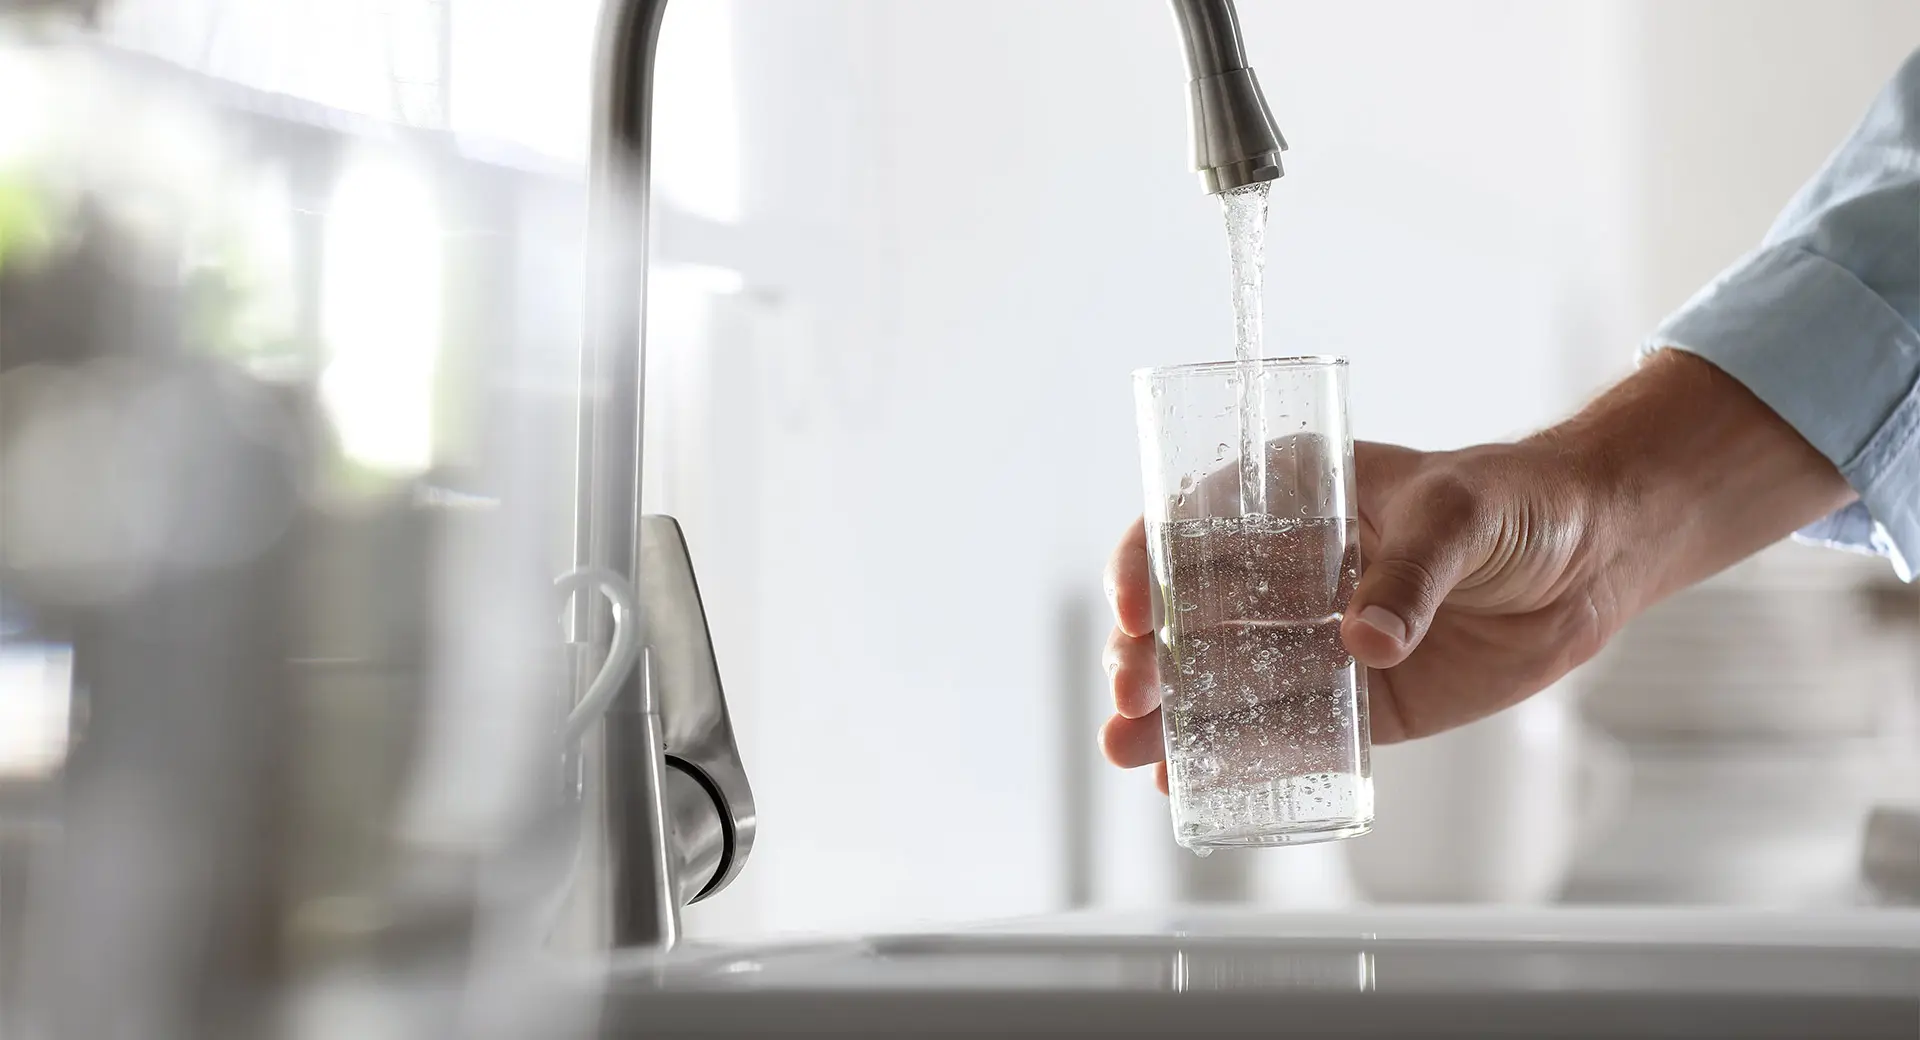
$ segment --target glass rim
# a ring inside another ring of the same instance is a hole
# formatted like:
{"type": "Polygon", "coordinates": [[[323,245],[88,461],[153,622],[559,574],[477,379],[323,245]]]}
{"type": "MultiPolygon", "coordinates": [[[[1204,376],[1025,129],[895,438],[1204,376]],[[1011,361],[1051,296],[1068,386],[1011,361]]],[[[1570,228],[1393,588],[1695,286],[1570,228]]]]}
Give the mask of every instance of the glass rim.
{"type": "Polygon", "coordinates": [[[1256,358],[1249,363],[1236,360],[1215,361],[1136,369],[1131,373],[1135,380],[1163,379],[1180,376],[1214,374],[1236,370],[1249,364],[1261,371],[1279,370],[1295,368],[1340,368],[1349,365],[1349,359],[1342,355],[1302,355],[1298,356],[1256,358]]]}

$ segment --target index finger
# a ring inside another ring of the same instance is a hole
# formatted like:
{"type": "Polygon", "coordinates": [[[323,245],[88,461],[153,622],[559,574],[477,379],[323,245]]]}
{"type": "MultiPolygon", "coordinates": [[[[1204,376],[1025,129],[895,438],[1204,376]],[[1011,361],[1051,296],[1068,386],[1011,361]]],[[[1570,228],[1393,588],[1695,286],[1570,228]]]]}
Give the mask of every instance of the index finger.
{"type": "Polygon", "coordinates": [[[1110,558],[1105,571],[1105,589],[1118,627],[1129,636],[1137,638],[1152,632],[1152,613],[1150,591],[1150,568],[1143,517],[1129,527],[1110,558]]]}

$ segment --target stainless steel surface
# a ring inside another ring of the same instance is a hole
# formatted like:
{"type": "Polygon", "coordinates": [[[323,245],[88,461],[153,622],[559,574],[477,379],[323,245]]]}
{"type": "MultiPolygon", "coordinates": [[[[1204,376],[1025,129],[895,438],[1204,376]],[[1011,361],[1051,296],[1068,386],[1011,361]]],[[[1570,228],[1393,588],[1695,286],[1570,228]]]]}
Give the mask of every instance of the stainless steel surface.
{"type": "Polygon", "coordinates": [[[640,589],[652,688],[664,725],[664,750],[671,780],[679,777],[669,794],[683,864],[702,866],[693,898],[703,898],[723,888],[740,873],[752,845],[756,823],[753,797],[736,744],[687,543],[679,524],[671,516],[651,515],[642,518],[641,559],[644,580],[640,589]],[[691,814],[704,800],[708,819],[691,814]]]}
{"type": "Polygon", "coordinates": [[[584,742],[595,747],[587,756],[589,774],[598,780],[588,801],[591,826],[584,841],[588,860],[598,867],[586,874],[598,882],[589,897],[598,901],[587,914],[595,945],[609,948],[628,945],[672,946],[679,939],[681,898],[677,872],[679,860],[666,792],[668,767],[661,752],[665,729],[658,705],[642,681],[640,697],[619,699],[603,717],[604,723],[584,742]]]}
{"type": "MultiPolygon", "coordinates": [[[[596,50],[594,133],[590,162],[588,328],[583,350],[576,487],[575,566],[623,574],[647,596],[647,531],[638,500],[644,361],[644,313],[653,84],[658,37],[667,0],[610,0],[601,11],[596,50]]],[[[668,757],[718,791],[723,832],[732,843],[704,896],[737,874],[754,827],[750,794],[739,766],[694,593],[663,605],[661,613],[642,607],[646,625],[667,628],[664,640],[648,633],[647,644],[665,648],[664,703],[647,712],[641,676],[629,677],[592,742],[605,781],[597,839],[608,862],[601,899],[614,918],[607,937],[614,946],[671,946],[678,934],[678,904],[671,866],[680,861],[661,779],[668,757]],[[652,718],[664,724],[665,747],[647,731],[652,718]]],[[[1172,0],[1190,74],[1190,138],[1205,190],[1216,193],[1279,177],[1281,141],[1244,53],[1231,0],[1172,0]]],[[[574,641],[604,647],[611,638],[609,618],[580,597],[569,622],[574,641]]],[[[686,834],[711,835],[710,827],[690,826],[686,834]]]]}
{"type": "Polygon", "coordinates": [[[567,719],[566,746],[585,741],[579,758],[594,781],[581,804],[590,826],[582,833],[584,867],[575,873],[570,941],[592,947],[626,944],[616,939],[631,927],[662,936],[648,945],[670,945],[679,935],[679,907],[716,893],[740,873],[751,847],[756,824],[752,795],[736,745],[687,545],[678,523],[669,516],[641,517],[640,564],[643,585],[629,602],[620,580],[593,570],[576,571],[560,580],[563,588],[600,587],[619,614],[648,618],[641,669],[621,665],[618,648],[633,626],[616,623],[608,661],[594,669],[595,647],[575,645],[585,672],[594,676],[567,719]],[[604,697],[610,684],[623,684],[640,678],[640,698],[604,697]],[[661,797],[638,803],[616,803],[613,791],[661,791],[661,797]]]}
{"type": "Polygon", "coordinates": [[[576,952],[598,951],[625,945],[670,947],[681,937],[682,877],[670,796],[635,799],[635,792],[670,792],[667,763],[661,752],[665,726],[643,679],[639,697],[618,699],[601,718],[603,725],[590,727],[579,745],[578,760],[585,783],[579,807],[585,824],[578,834],[576,864],[566,880],[566,910],[553,940],[559,948],[576,952]]]}
{"type": "Polygon", "coordinates": [[[1234,7],[1230,0],[1173,0],[1172,6],[1184,43],[1189,82],[1189,134],[1194,164],[1208,193],[1220,193],[1283,176],[1280,153],[1287,147],[1275,124],[1255,74],[1246,61],[1234,7]]]}
{"type": "MultiPolygon", "coordinates": [[[[602,10],[596,41],[593,129],[589,170],[588,293],[580,386],[576,488],[575,566],[608,569],[641,587],[639,487],[644,363],[643,331],[654,54],[665,0],[611,0],[602,10]]],[[[605,941],[612,946],[670,946],[679,938],[679,901],[672,877],[672,836],[665,812],[663,734],[659,712],[647,704],[643,669],[626,679],[602,725],[588,735],[583,750],[601,786],[589,795],[598,815],[586,839],[593,868],[582,873],[599,881],[593,893],[605,941]]],[[[611,639],[610,617],[577,598],[571,622],[573,639],[604,647],[611,639]]]]}

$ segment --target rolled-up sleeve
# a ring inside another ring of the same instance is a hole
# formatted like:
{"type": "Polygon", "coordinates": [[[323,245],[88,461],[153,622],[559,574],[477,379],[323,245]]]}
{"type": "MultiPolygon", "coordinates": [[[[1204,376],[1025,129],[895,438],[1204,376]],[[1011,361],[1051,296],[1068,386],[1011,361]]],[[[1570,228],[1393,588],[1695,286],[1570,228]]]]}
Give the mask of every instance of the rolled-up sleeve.
{"type": "Polygon", "coordinates": [[[1698,354],[1741,381],[1837,466],[1860,497],[1857,502],[1798,533],[1800,539],[1886,555],[1902,578],[1911,581],[1920,558],[1920,51],[1915,51],[1876,100],[1857,129],[1786,208],[1757,249],[1733,265],[1660,325],[1643,347],[1647,352],[1670,346],[1698,354]]]}

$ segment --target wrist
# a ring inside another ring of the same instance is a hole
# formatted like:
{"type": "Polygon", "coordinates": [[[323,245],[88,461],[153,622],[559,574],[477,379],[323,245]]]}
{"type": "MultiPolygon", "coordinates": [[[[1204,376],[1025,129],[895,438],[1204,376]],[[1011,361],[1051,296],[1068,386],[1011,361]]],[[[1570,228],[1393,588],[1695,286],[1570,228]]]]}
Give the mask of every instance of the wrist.
{"type": "Polygon", "coordinates": [[[1678,590],[1706,578],[1851,501],[1854,497],[1835,467],[1741,383],[1706,360],[1677,350],[1664,350],[1650,357],[1640,369],[1570,420],[1538,435],[1573,475],[1588,523],[1588,555],[1601,583],[1618,604],[1622,620],[1678,590]]]}

